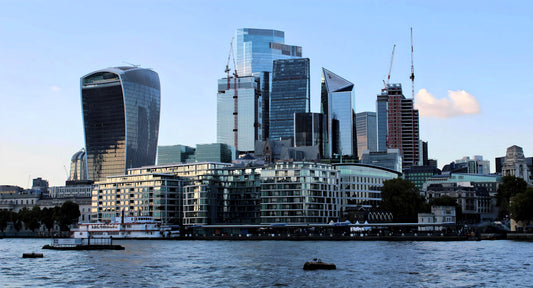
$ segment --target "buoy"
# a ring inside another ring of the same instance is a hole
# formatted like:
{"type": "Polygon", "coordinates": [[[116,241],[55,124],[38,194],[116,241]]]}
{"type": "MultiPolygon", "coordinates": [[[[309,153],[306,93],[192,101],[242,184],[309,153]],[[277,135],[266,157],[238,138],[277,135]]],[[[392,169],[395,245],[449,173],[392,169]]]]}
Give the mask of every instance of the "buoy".
{"type": "Polygon", "coordinates": [[[31,252],[33,253],[23,253],[22,258],[43,258],[43,254],[41,253],[37,253],[31,252]]]}

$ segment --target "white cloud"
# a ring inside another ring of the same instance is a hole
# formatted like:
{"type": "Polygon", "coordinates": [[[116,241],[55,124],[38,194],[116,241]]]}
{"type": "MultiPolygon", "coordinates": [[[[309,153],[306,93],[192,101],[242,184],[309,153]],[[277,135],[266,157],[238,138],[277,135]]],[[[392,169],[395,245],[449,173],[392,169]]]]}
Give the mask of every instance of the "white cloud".
{"type": "Polygon", "coordinates": [[[452,91],[448,90],[448,97],[440,99],[437,98],[425,89],[421,89],[415,97],[415,108],[419,110],[420,116],[443,118],[447,118],[470,114],[480,114],[480,106],[477,100],[470,94],[463,90],[452,91]]]}
{"type": "Polygon", "coordinates": [[[51,90],[55,92],[56,92],[61,90],[61,88],[57,86],[51,86],[50,89],[51,90]]]}

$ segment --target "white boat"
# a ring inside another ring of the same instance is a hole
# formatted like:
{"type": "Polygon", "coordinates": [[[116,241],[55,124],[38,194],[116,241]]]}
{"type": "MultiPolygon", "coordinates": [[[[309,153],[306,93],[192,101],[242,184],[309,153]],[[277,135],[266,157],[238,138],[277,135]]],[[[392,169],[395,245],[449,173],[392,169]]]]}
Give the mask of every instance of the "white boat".
{"type": "Polygon", "coordinates": [[[140,216],[129,216],[127,217],[116,217],[113,221],[109,222],[85,223],[80,223],[78,229],[72,229],[72,237],[75,238],[109,238],[111,237],[115,239],[132,238],[160,238],[164,235],[161,234],[161,222],[155,221],[152,217],[140,216]]]}

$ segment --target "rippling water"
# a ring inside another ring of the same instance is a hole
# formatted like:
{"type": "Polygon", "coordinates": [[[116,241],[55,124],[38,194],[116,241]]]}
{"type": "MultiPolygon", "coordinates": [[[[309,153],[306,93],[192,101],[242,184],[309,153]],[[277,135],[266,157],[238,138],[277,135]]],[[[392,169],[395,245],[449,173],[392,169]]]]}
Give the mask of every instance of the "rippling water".
{"type": "Polygon", "coordinates": [[[509,241],[441,242],[293,241],[114,241],[126,247],[125,251],[57,251],[40,249],[50,240],[40,239],[0,239],[0,285],[4,287],[41,286],[62,287],[507,287],[514,286],[521,287],[533,285],[533,243],[509,241]],[[337,264],[337,270],[307,271],[302,270],[304,262],[316,257],[337,264]],[[44,258],[24,259],[21,253],[44,252],[44,258]]]}

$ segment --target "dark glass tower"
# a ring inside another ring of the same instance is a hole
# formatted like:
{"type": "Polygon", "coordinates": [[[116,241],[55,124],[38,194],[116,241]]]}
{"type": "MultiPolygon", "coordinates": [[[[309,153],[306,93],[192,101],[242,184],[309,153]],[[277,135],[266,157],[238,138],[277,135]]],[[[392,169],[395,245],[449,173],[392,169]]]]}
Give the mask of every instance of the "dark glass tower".
{"type": "Polygon", "coordinates": [[[272,90],[270,97],[270,116],[269,139],[291,139],[294,135],[294,113],[304,113],[310,111],[310,63],[308,58],[302,58],[298,59],[276,60],[273,63],[272,90]]]}
{"type": "Polygon", "coordinates": [[[85,141],[88,175],[89,180],[100,181],[111,175],[124,175],[127,169],[149,165],[154,165],[156,157],[160,114],[160,84],[158,74],[152,70],[136,67],[114,67],[92,72],[82,77],[80,83],[85,136],[85,141]]]}
{"type": "Polygon", "coordinates": [[[321,158],[324,155],[325,141],[327,122],[323,114],[319,113],[295,113],[294,116],[295,125],[294,126],[295,131],[294,136],[294,141],[295,147],[314,146],[318,146],[321,158]]]}

